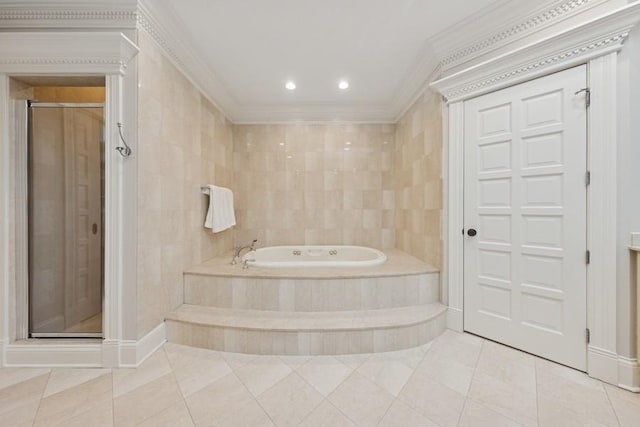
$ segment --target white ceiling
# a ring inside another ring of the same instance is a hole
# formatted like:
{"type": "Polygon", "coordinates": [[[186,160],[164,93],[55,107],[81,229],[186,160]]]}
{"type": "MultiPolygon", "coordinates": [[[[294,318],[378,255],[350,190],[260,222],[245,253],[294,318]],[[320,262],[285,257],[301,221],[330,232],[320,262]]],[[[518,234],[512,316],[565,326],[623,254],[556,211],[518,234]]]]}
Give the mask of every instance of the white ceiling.
{"type": "Polygon", "coordinates": [[[280,118],[315,120],[360,118],[391,122],[405,105],[429,76],[420,69],[429,59],[428,39],[454,24],[490,5],[497,0],[193,0],[176,2],[157,0],[156,5],[171,11],[179,28],[186,33],[187,40],[226,93],[216,99],[222,108],[237,122],[264,121],[280,118]],[[346,92],[337,88],[339,79],[347,79],[351,86],[346,92]],[[297,87],[296,91],[287,91],[284,86],[287,80],[295,80],[297,87]]]}

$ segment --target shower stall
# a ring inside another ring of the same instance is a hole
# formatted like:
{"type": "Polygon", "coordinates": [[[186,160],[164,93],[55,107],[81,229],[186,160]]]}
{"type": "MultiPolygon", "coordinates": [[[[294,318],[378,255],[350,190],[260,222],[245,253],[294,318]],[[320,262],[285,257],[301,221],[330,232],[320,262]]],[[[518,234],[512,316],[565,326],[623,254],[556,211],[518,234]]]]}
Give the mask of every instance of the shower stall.
{"type": "Polygon", "coordinates": [[[27,142],[28,268],[29,336],[33,338],[102,338],[102,319],[104,263],[104,115],[102,103],[27,102],[28,137],[27,142]]]}

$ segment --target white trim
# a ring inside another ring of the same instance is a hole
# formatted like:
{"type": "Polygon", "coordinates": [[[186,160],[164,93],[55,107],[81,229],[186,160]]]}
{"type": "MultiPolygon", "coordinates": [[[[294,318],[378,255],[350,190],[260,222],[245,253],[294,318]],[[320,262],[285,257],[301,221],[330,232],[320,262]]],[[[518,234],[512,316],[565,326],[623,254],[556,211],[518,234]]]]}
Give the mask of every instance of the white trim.
{"type": "Polygon", "coordinates": [[[19,343],[13,343],[5,346],[5,367],[85,367],[89,368],[102,367],[102,345],[99,343],[91,344],[84,342],[71,343],[65,344],[55,344],[25,343],[21,342],[19,343]]]}
{"type": "Polygon", "coordinates": [[[108,5],[85,2],[72,8],[68,2],[56,5],[46,1],[10,1],[2,0],[0,4],[0,27],[13,29],[30,28],[135,28],[136,20],[136,13],[135,2],[130,1],[112,2],[108,5]]]}
{"type": "Polygon", "coordinates": [[[637,358],[627,358],[622,356],[618,356],[618,386],[632,392],[640,393],[640,365],[637,358]]]}
{"type": "MultiPolygon", "coordinates": [[[[616,346],[617,324],[616,312],[617,292],[616,286],[617,218],[616,212],[617,206],[617,140],[616,136],[617,124],[616,106],[617,82],[617,53],[612,53],[589,61],[589,86],[591,90],[591,106],[589,110],[588,129],[589,169],[593,178],[588,193],[588,247],[591,252],[592,261],[588,267],[587,290],[587,324],[591,332],[591,346],[615,354],[617,350],[616,346]]],[[[602,374],[590,366],[589,371],[593,376],[611,382],[608,369],[602,374]]],[[[617,374],[617,368],[613,370],[617,374]]]]}
{"type": "Polygon", "coordinates": [[[591,345],[589,345],[587,349],[587,359],[588,373],[590,376],[611,384],[618,384],[618,355],[614,352],[591,345]]]}
{"type": "MultiPolygon", "coordinates": [[[[15,200],[14,204],[15,238],[15,250],[14,255],[16,280],[15,292],[16,304],[13,308],[12,316],[15,316],[15,339],[18,340],[27,338],[28,332],[29,317],[26,312],[14,308],[21,306],[28,306],[28,225],[27,221],[28,215],[28,190],[27,186],[28,162],[28,148],[27,144],[28,134],[28,113],[26,101],[13,101],[10,108],[13,112],[14,127],[10,125],[14,132],[12,137],[15,141],[14,145],[14,174],[15,200]]],[[[54,324],[61,319],[52,319],[54,324]]],[[[64,325],[64,320],[57,325],[64,325]]]]}
{"type": "Polygon", "coordinates": [[[630,30],[640,18],[640,2],[636,2],[592,21],[472,67],[433,83],[432,86],[449,98],[447,123],[449,136],[444,146],[447,151],[445,194],[445,207],[448,220],[445,241],[445,259],[443,276],[447,281],[442,287],[447,287],[450,324],[455,328],[459,324],[457,310],[463,311],[463,259],[462,246],[464,178],[463,150],[464,100],[517,83],[576,65],[576,61],[589,64],[589,85],[592,93],[588,124],[589,128],[589,166],[593,178],[588,197],[588,233],[591,262],[588,272],[587,324],[591,332],[591,343],[588,347],[588,372],[591,376],[634,390],[639,384],[637,362],[617,356],[616,281],[616,135],[617,53],[630,30]],[[564,56],[557,51],[567,52],[568,45],[572,48],[564,56]]]}
{"type": "Polygon", "coordinates": [[[448,281],[442,286],[448,288],[448,304],[451,309],[457,310],[461,313],[460,328],[462,330],[464,260],[464,241],[462,233],[464,226],[464,102],[449,103],[448,122],[448,143],[443,144],[447,154],[447,172],[444,189],[445,207],[445,215],[447,219],[447,225],[443,250],[445,255],[443,276],[448,281]]]}
{"type": "Polygon", "coordinates": [[[167,342],[165,323],[162,322],[143,337],[136,341],[122,341],[120,349],[120,367],[137,367],[160,348],[167,342]]]}
{"type": "Polygon", "coordinates": [[[463,312],[461,309],[450,307],[449,306],[446,315],[446,324],[447,328],[459,332],[464,332],[463,317],[463,312]]]}
{"type": "MultiPolygon", "coordinates": [[[[124,233],[124,221],[136,221],[123,213],[136,210],[130,204],[135,202],[135,183],[128,185],[122,181],[125,173],[136,173],[136,159],[135,143],[131,142],[134,153],[129,159],[124,159],[114,150],[119,143],[116,124],[120,122],[135,127],[135,109],[124,105],[125,67],[137,53],[138,47],[121,33],[117,32],[40,32],[36,33],[20,32],[16,33],[0,33],[0,119],[0,162],[10,162],[11,140],[8,131],[8,109],[10,101],[8,90],[8,74],[25,74],[76,75],[81,74],[106,75],[105,135],[105,295],[103,315],[104,341],[90,345],[86,341],[67,344],[20,342],[13,342],[13,326],[9,320],[10,307],[16,304],[15,297],[10,291],[13,281],[8,270],[9,254],[13,251],[8,224],[12,213],[8,212],[11,177],[10,167],[2,167],[3,176],[0,182],[0,238],[0,266],[3,274],[0,281],[2,296],[0,311],[3,315],[3,325],[0,337],[4,343],[2,359],[9,365],[88,366],[117,367],[120,363],[119,357],[121,341],[125,339],[122,318],[135,309],[136,299],[122,298],[123,288],[136,285],[135,272],[123,255],[128,248],[135,247],[135,233],[124,233]]],[[[138,77],[132,74],[128,81],[138,77]]],[[[127,95],[127,103],[132,99],[127,95]]]]}
{"type": "Polygon", "coordinates": [[[435,37],[433,41],[437,52],[447,52],[440,62],[445,71],[471,61],[479,56],[484,55],[529,36],[602,4],[609,0],[566,0],[561,3],[557,1],[548,1],[536,10],[524,17],[519,16],[524,5],[511,2],[499,2],[494,6],[475,14],[450,28],[444,33],[435,37]],[[486,19],[480,19],[485,18],[490,19],[494,16],[516,15],[503,26],[487,30],[486,19]]]}
{"type": "Polygon", "coordinates": [[[631,29],[640,18],[640,3],[636,2],[599,17],[536,42],[514,50],[434,82],[432,86],[444,95],[450,103],[471,98],[573,66],[587,62],[591,59],[620,50],[631,29]]]}
{"type": "Polygon", "coordinates": [[[95,74],[98,69],[104,74],[124,74],[127,64],[138,52],[136,45],[123,34],[116,32],[57,32],[53,33],[43,32],[6,32],[0,34],[0,72],[8,74],[19,74],[28,69],[30,73],[45,74],[52,74],[64,72],[68,70],[76,74],[95,74]]]}

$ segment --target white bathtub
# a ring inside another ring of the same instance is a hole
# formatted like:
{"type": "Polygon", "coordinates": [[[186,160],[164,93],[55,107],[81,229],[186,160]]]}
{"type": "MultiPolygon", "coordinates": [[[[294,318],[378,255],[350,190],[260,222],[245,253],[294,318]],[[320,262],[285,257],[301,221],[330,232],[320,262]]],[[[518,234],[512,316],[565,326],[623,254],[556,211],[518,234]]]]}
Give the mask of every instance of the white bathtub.
{"type": "Polygon", "coordinates": [[[382,252],[372,248],[357,246],[344,246],[340,245],[330,246],[301,246],[277,246],[260,248],[243,256],[243,260],[248,260],[248,266],[273,268],[292,267],[364,267],[382,265],[388,257],[382,252]]]}

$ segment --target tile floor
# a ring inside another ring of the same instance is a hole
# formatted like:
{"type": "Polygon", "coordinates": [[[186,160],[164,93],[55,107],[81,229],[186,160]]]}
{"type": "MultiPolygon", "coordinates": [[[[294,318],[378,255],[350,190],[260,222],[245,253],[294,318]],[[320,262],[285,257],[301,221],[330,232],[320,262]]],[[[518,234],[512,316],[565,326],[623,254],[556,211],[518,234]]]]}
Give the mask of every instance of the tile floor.
{"type": "Polygon", "coordinates": [[[302,356],[261,356],[225,353],[167,344],[136,369],[0,369],[0,425],[5,426],[194,426],[436,426],[640,426],[640,396],[602,383],[578,372],[473,336],[448,331],[428,345],[404,351],[367,355],[306,357],[302,356]]]}

